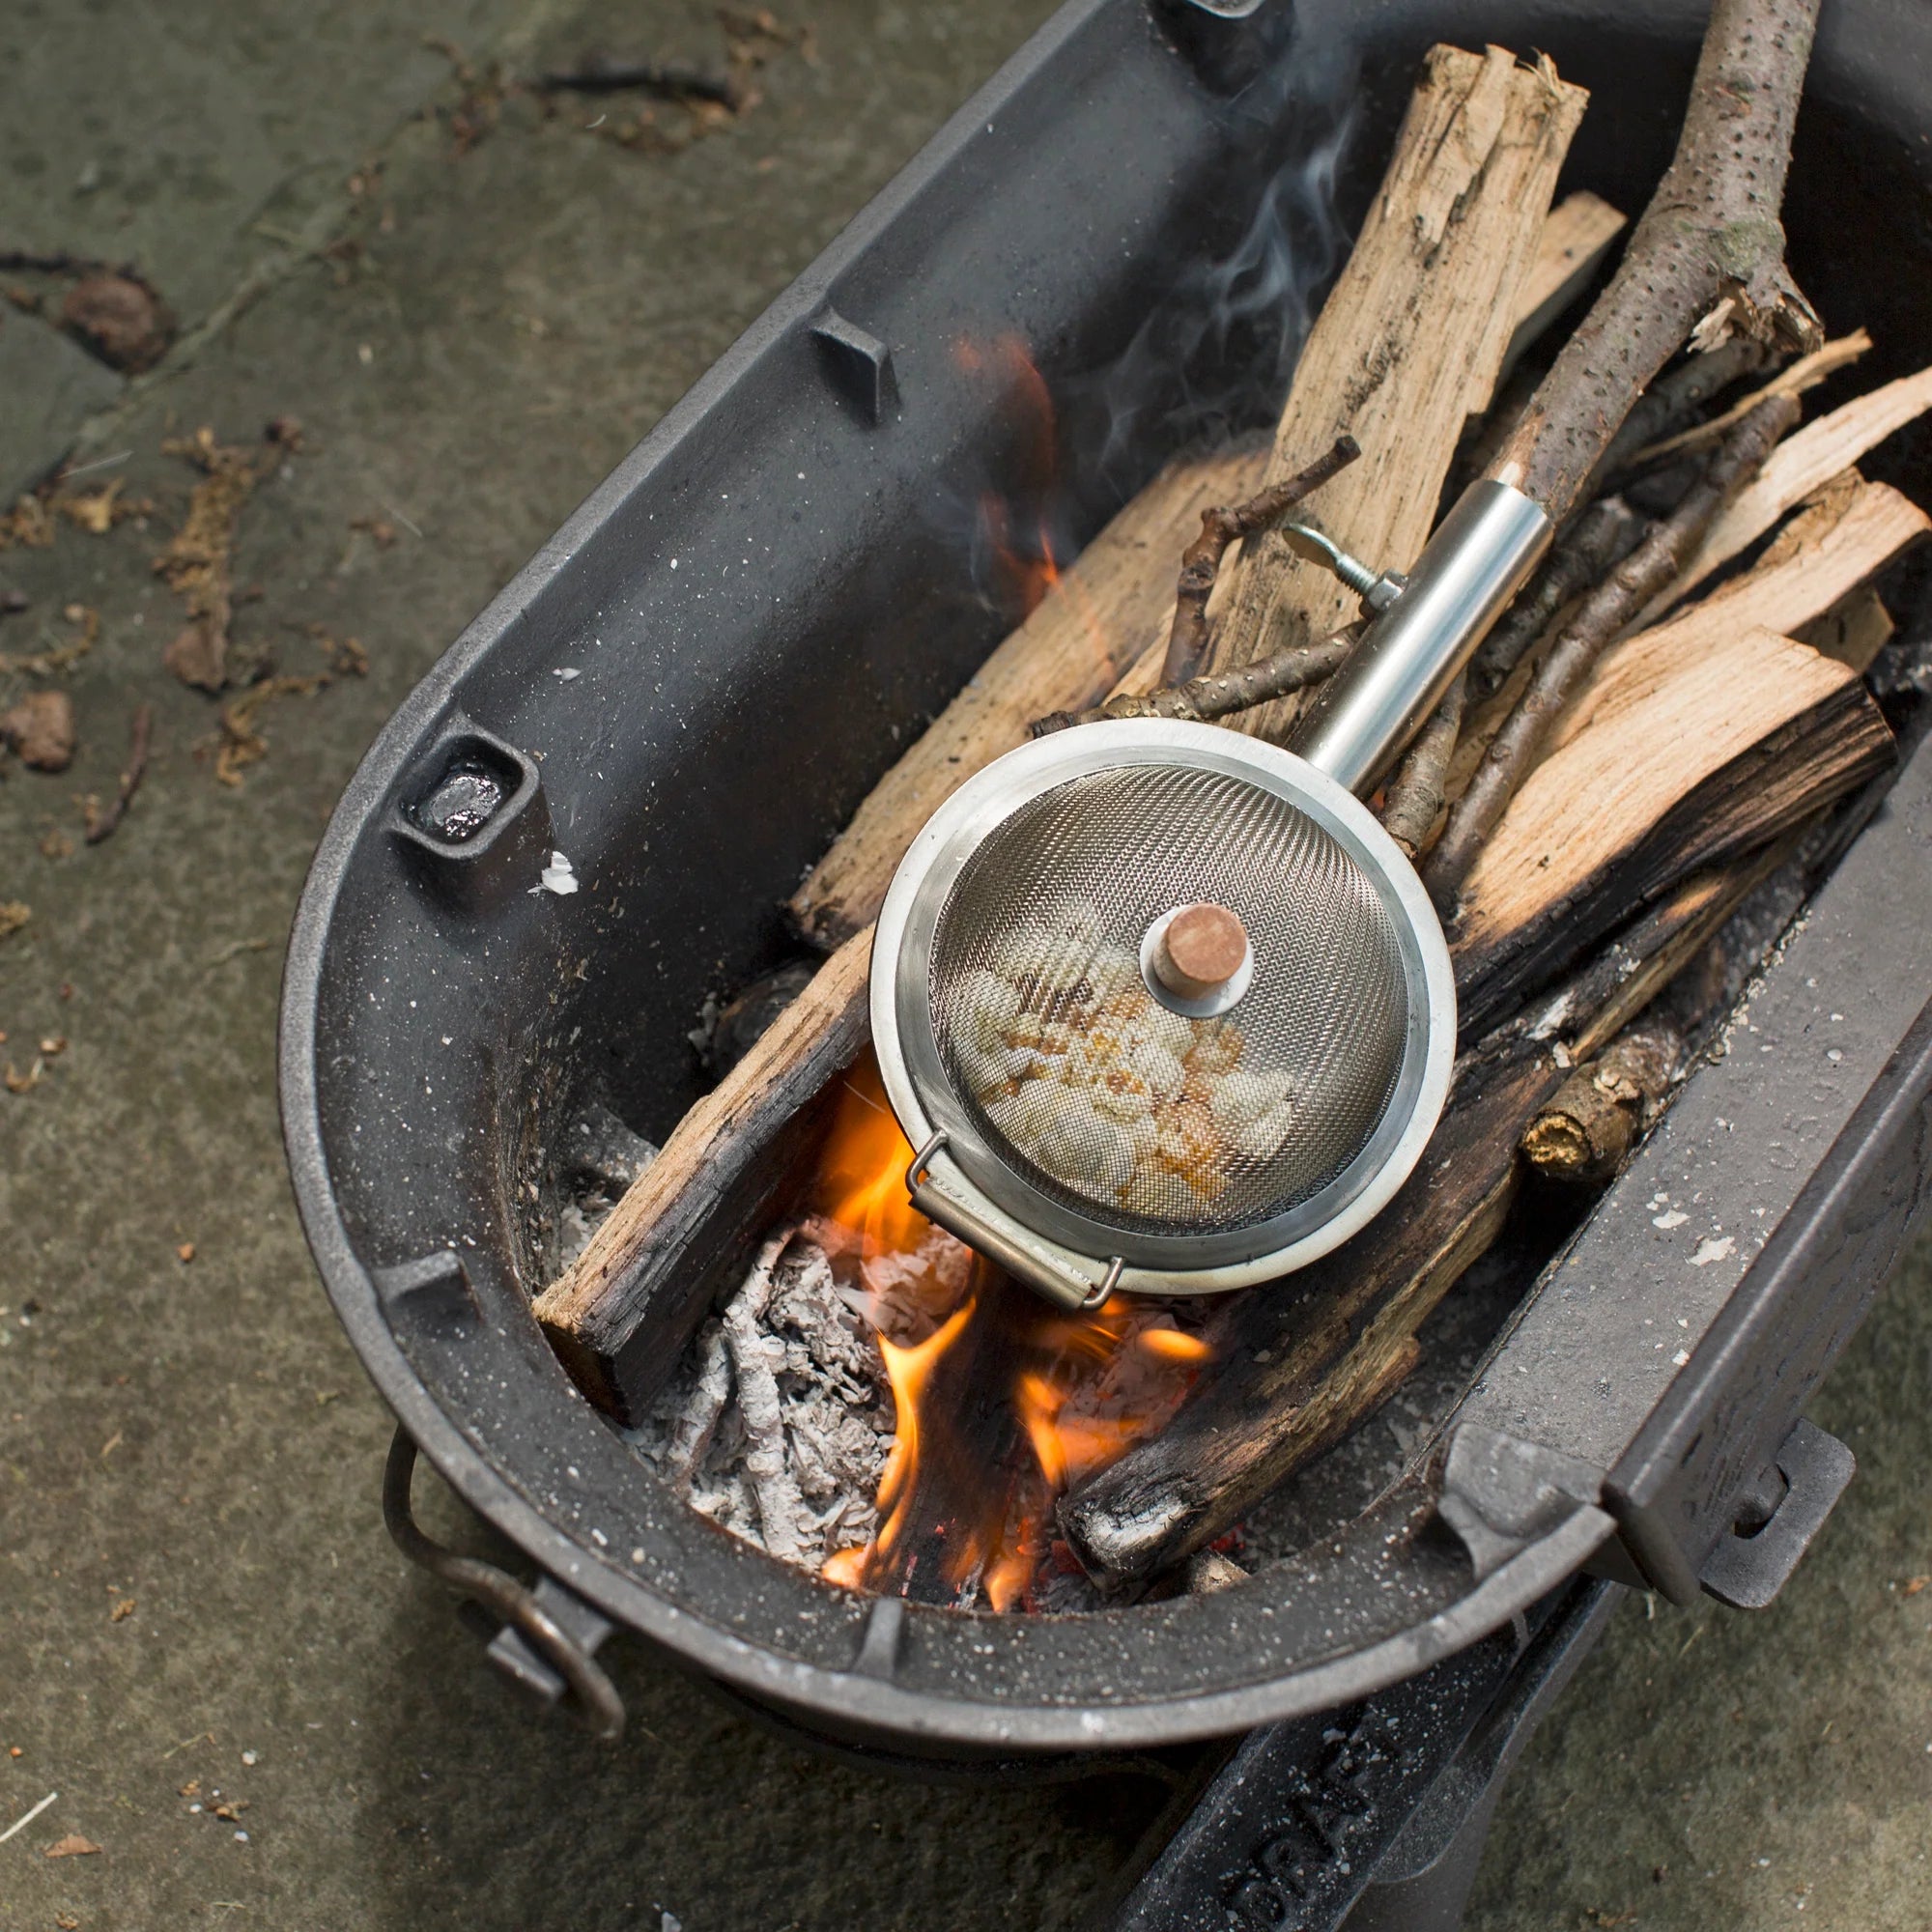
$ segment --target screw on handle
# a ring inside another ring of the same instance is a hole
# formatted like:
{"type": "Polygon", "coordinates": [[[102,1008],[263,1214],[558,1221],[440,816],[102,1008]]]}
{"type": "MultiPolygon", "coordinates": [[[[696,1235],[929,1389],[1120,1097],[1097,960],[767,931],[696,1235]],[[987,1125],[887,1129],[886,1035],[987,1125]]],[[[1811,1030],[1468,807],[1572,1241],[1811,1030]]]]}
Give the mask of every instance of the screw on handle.
{"type": "Polygon", "coordinates": [[[1370,614],[1378,614],[1396,602],[1407,582],[1405,575],[1395,572],[1379,572],[1352,555],[1309,525],[1290,522],[1276,526],[1294,554],[1330,571],[1349,588],[1357,594],[1370,614]]]}

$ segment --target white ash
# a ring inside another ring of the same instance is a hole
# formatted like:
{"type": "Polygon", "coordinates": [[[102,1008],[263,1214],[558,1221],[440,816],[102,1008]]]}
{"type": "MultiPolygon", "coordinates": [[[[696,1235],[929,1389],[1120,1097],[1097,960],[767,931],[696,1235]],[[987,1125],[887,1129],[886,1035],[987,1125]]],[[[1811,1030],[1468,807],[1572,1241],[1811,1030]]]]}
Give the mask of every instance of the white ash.
{"type": "Polygon", "coordinates": [[[706,1323],[674,1378],[629,1437],[653,1468],[702,1513],[733,1533],[785,1559],[815,1570],[834,1552],[868,1542],[878,1524],[873,1501],[894,1436],[895,1406],[863,1295],[838,1282],[824,1246],[808,1232],[796,1230],[766,1243],[724,1315],[706,1323]]]}
{"type": "Polygon", "coordinates": [[[633,1131],[612,1110],[596,1100],[585,1103],[566,1133],[562,1161],[570,1191],[557,1212],[551,1278],[574,1264],[622,1194],[656,1157],[657,1148],[633,1131]]]}

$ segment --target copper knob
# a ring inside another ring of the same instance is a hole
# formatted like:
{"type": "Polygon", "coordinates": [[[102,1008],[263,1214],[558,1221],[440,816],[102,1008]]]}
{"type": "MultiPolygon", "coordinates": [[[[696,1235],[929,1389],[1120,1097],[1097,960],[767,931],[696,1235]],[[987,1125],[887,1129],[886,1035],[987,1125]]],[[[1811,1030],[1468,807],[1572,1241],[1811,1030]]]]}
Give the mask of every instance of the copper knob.
{"type": "Polygon", "coordinates": [[[1182,907],[1172,916],[1152,952],[1151,967],[1163,985],[1179,998],[1195,1001],[1212,995],[1233,980],[1249,957],[1249,940],[1239,917],[1229,908],[1213,902],[1196,902],[1182,907]]]}

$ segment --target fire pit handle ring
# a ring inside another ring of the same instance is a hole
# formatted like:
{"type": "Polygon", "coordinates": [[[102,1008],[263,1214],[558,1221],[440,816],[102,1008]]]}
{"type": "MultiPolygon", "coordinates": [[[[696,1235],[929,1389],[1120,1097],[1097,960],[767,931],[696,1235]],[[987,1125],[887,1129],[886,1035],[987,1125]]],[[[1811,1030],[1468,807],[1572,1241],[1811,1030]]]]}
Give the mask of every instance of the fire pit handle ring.
{"type": "Polygon", "coordinates": [[[622,1699],[610,1678],[583,1648],[563,1630],[526,1585],[493,1564],[453,1551],[427,1536],[414,1520],[411,1500],[412,1480],[418,1454],[416,1442],[399,1425],[386,1458],[383,1485],[383,1519],[392,1540],[408,1559],[511,1627],[568,1684],[580,1720],[598,1740],[611,1741],[621,1735],[626,1716],[622,1699]]]}
{"type": "Polygon", "coordinates": [[[1065,1266],[1054,1266],[1047,1259],[1013,1239],[1002,1227],[941,1189],[926,1171],[932,1161],[951,1140],[946,1128],[935,1129],[914,1155],[905,1172],[907,1194],[914,1208],[1002,1266],[1045,1298],[1071,1312],[1085,1313],[1096,1310],[1111,1296],[1124,1269],[1123,1257],[1112,1257],[1102,1277],[1096,1282],[1065,1266]]]}

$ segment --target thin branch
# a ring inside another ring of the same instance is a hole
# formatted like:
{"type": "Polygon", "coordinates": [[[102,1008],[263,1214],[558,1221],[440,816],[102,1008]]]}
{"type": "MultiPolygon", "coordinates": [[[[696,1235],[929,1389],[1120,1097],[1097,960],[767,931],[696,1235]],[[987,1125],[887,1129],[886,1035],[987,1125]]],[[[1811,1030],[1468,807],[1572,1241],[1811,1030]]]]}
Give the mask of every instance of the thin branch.
{"type": "Polygon", "coordinates": [[[1446,778],[1461,730],[1465,705],[1466,678],[1459,675],[1450,686],[1436,711],[1406,753],[1389,784],[1381,816],[1384,827],[1408,858],[1414,860],[1423,847],[1444,803],[1446,778]]]}
{"type": "Polygon", "coordinates": [[[1162,718],[1208,723],[1320,682],[1339,667],[1352,647],[1362,626],[1356,624],[1320,642],[1287,648],[1272,656],[1231,670],[1207,673],[1178,685],[1167,685],[1147,694],[1122,694],[1081,712],[1055,711],[1033,722],[1029,733],[1037,739],[1075,725],[1121,719],[1162,718]]]}
{"type": "Polygon", "coordinates": [[[1564,349],[1490,472],[1522,490],[1559,523],[1567,516],[1638,396],[1687,340],[1705,353],[1740,335],[1804,352],[1818,346],[1823,331],[1785,267],[1781,208],[1798,106],[1820,0],[1714,0],[1677,148],[1611,282],[1564,349]]]}
{"type": "Polygon", "coordinates": [[[1239,505],[1204,509],[1201,532],[1183,554],[1162,679],[1163,686],[1178,686],[1191,677],[1206,655],[1208,639],[1207,610],[1225,552],[1230,544],[1271,526],[1290,509],[1358,458],[1362,451],[1353,437],[1344,432],[1326,453],[1295,474],[1264,489],[1239,505]]]}
{"type": "Polygon", "coordinates": [[[1873,346],[1869,334],[1861,327],[1850,335],[1833,340],[1778,372],[1771,381],[1709,420],[1689,427],[1637,449],[1630,459],[1632,468],[1647,466],[1719,441],[1761,401],[1773,395],[1800,396],[1822,384],[1840,369],[1850,365],[1873,346]]]}
{"type": "Polygon", "coordinates": [[[1500,686],[1564,606],[1601,582],[1635,546],[1645,532],[1646,521],[1617,495],[1598,500],[1580,514],[1556,543],[1536,575],[1471,659],[1470,674],[1476,692],[1484,696],[1500,686]]]}
{"type": "Polygon", "coordinates": [[[1697,421],[1706,404],[1734,383],[1758,372],[1776,357],[1773,347],[1749,337],[1738,337],[1708,353],[1690,355],[1659,377],[1637,397],[1625,420],[1600,459],[1584,496],[1600,494],[1605,483],[1628,471],[1645,447],[1697,421]]]}
{"type": "Polygon", "coordinates": [[[1492,743],[1456,806],[1423,874],[1433,897],[1445,914],[1452,908],[1467,871],[1520,783],[1540,760],[1554,724],[1581,688],[1602,654],[1656,592],[1671,582],[1735,487],[1755,470],[1800,414],[1799,404],[1788,396],[1767,398],[1736,428],[1670,519],[1653,526],[1643,541],[1575,611],[1492,743]]]}
{"type": "Polygon", "coordinates": [[[128,758],[120,775],[117,792],[104,810],[97,812],[90,807],[87,815],[84,838],[89,845],[101,843],[117,829],[144,777],[149,755],[152,725],[152,706],[144,702],[137,706],[132,719],[128,758]]]}

